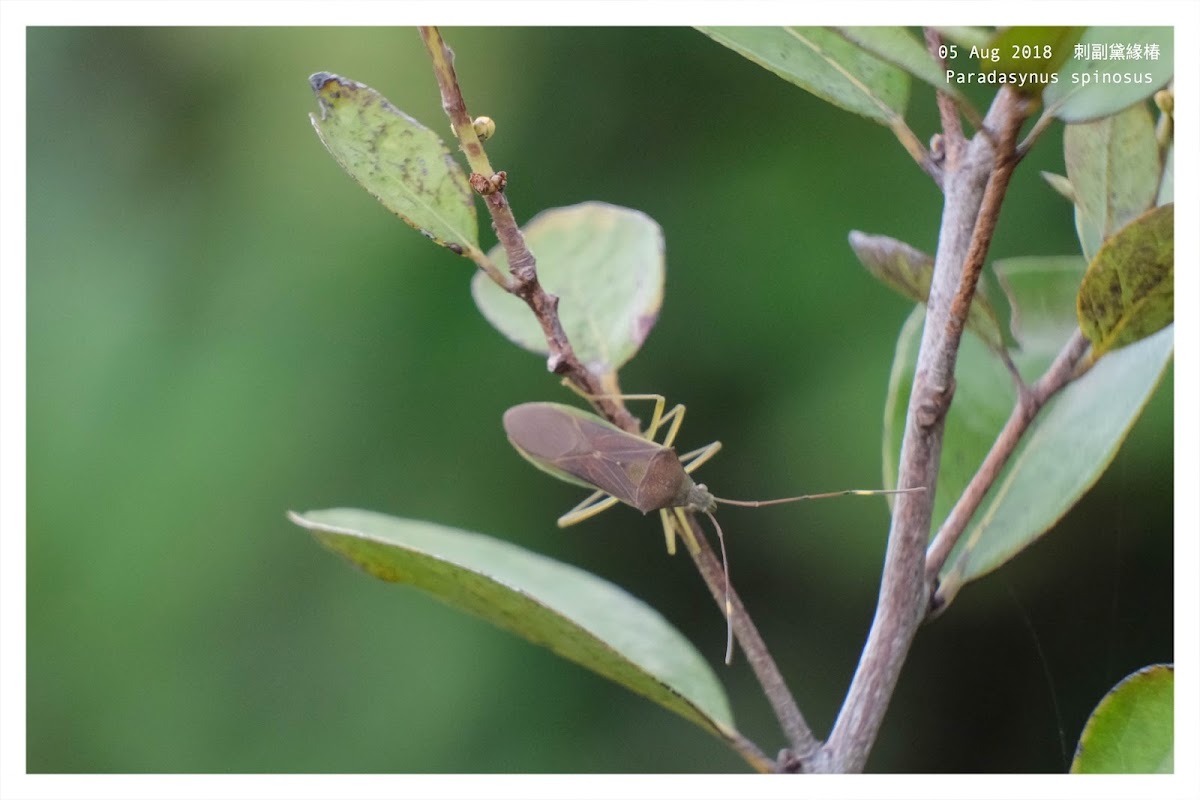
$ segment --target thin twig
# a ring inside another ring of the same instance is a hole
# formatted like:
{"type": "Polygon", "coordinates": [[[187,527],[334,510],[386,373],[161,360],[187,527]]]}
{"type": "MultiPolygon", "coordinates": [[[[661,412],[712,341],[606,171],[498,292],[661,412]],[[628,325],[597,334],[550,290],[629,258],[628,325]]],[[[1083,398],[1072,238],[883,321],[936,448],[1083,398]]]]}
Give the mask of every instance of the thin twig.
{"type": "Polygon", "coordinates": [[[925,579],[925,557],[937,481],[945,419],[954,390],[954,367],[965,321],[1013,166],[1016,135],[1028,112],[1027,102],[1005,87],[997,95],[981,129],[968,143],[959,162],[947,164],[944,208],[924,331],[911,392],[900,461],[899,488],[929,487],[928,491],[899,495],[895,504],[875,616],[851,686],[817,765],[822,771],[858,772],[863,769],[896,686],[902,666],[928,604],[928,585],[925,579]]]}
{"type": "Polygon", "coordinates": [[[949,555],[966,529],[967,525],[1030,425],[1047,402],[1074,379],[1076,367],[1087,350],[1089,344],[1078,328],[1046,372],[1026,390],[1019,392],[1010,417],[996,439],[993,445],[929,546],[926,557],[926,577],[933,591],[930,603],[931,612],[940,611],[952,598],[943,594],[935,583],[949,555]]]}
{"type": "MultiPolygon", "coordinates": [[[[951,165],[957,164],[966,145],[958,110],[953,98],[949,93],[938,90],[936,95],[941,123],[945,158],[951,165]]],[[[940,56],[942,41],[940,33],[932,27],[926,27],[923,32],[928,52],[945,71],[945,59],[940,56]]]]}
{"type": "MultiPolygon", "coordinates": [[[[732,607],[732,622],[734,634],[776,715],[792,749],[792,754],[803,766],[817,753],[821,745],[812,732],[752,620],[734,589],[729,586],[729,597],[732,607]]],[[[725,573],[692,513],[686,515],[696,547],[688,550],[715,601],[724,613],[726,596],[725,573]]]]}
{"type": "Polygon", "coordinates": [[[486,193],[482,192],[500,242],[506,253],[512,280],[501,284],[502,288],[523,300],[531,310],[542,328],[549,351],[547,366],[549,371],[563,376],[589,397],[594,406],[609,420],[623,429],[635,433],[641,431],[637,421],[624,406],[611,378],[607,383],[579,360],[562,326],[557,312],[558,298],[544,290],[538,279],[535,258],[526,245],[503,189],[505,176],[501,173],[493,173],[485,151],[475,131],[453,67],[453,52],[445,43],[436,27],[420,27],[420,34],[431,56],[445,111],[473,171],[472,185],[477,186],[476,176],[482,176],[486,193]],[[504,176],[499,182],[489,183],[493,176],[504,176]]]}
{"type": "Polygon", "coordinates": [[[941,164],[933,156],[907,124],[901,116],[897,115],[890,123],[889,127],[900,143],[922,170],[928,174],[940,188],[943,180],[941,164]]]}
{"type": "Polygon", "coordinates": [[[438,82],[443,102],[443,108],[451,122],[453,130],[473,172],[489,176],[494,173],[466,108],[453,65],[454,53],[444,42],[437,27],[423,26],[419,30],[433,63],[435,76],[438,82]]]}

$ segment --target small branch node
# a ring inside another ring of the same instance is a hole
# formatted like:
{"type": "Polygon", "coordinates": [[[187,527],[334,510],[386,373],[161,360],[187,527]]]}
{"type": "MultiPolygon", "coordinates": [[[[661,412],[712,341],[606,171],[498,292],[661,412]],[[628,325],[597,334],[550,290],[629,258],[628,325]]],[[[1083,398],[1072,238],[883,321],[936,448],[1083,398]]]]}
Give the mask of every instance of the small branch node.
{"type": "Polygon", "coordinates": [[[797,774],[803,772],[803,764],[789,748],[782,748],[779,753],[776,761],[775,770],[777,774],[797,774]]]}
{"type": "Polygon", "coordinates": [[[929,152],[930,158],[933,164],[940,166],[944,164],[946,157],[946,151],[945,136],[940,133],[936,133],[930,138],[929,152]]]}
{"type": "Polygon", "coordinates": [[[485,197],[504,190],[507,184],[507,173],[504,171],[499,171],[489,176],[485,176],[481,173],[473,172],[469,177],[469,182],[472,188],[479,194],[485,197]]]}

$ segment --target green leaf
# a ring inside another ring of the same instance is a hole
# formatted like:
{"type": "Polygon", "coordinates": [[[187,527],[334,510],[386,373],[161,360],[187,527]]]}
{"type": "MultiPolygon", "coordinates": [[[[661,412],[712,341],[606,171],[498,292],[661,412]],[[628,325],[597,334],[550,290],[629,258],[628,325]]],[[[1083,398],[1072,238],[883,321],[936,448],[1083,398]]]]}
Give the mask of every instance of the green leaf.
{"type": "Polygon", "coordinates": [[[1067,125],[1064,135],[1064,153],[1068,179],[1073,187],[1076,200],[1076,225],[1082,250],[1087,260],[1093,258],[1106,238],[1152,206],[1159,186],[1161,171],[1153,121],[1145,105],[1139,103],[1118,114],[1091,123],[1067,125]]]}
{"type": "Polygon", "coordinates": [[[901,121],[908,100],[909,80],[907,73],[877,58],[828,29],[813,27],[700,27],[701,32],[788,81],[837,106],[885,125],[891,126],[901,121]]]}
{"type": "Polygon", "coordinates": [[[939,32],[945,40],[966,48],[974,47],[981,48],[986,47],[994,35],[993,29],[984,27],[954,26],[935,26],[935,30],[939,32]]]}
{"type": "Polygon", "coordinates": [[[1174,773],[1174,665],[1159,664],[1145,667],[1126,677],[1107,693],[1097,706],[1085,725],[1070,769],[1070,773],[1116,774],[1174,773]]]}
{"type": "Polygon", "coordinates": [[[1012,308],[1010,323],[1013,336],[1020,350],[1019,361],[1029,358],[1034,359],[1025,362],[1029,372],[1043,370],[1077,329],[1077,322],[1071,307],[1086,268],[1083,260],[1076,256],[1042,257],[1005,258],[994,262],[993,267],[1012,308]]]}
{"type": "MultiPolygon", "coordinates": [[[[1017,26],[1004,29],[997,33],[990,46],[998,49],[997,58],[986,71],[996,71],[1021,75],[1041,74],[1050,75],[1056,74],[1072,53],[1074,46],[1087,28],[1080,27],[1031,26],[1017,26]]],[[[1032,81],[1016,88],[1024,94],[1037,97],[1042,94],[1048,84],[1032,81]]]]}
{"type": "Polygon", "coordinates": [[[480,534],[356,509],[331,509],[289,515],[294,523],[309,530],[318,542],[381,580],[411,584],[453,607],[466,611],[552,651],[648,698],[735,746],[739,739],[727,699],[714,673],[693,646],[655,611],[616,586],[579,569],[480,534]]]}
{"type": "Polygon", "coordinates": [[[1045,181],[1059,194],[1074,205],[1076,201],[1073,187],[1068,179],[1064,176],[1046,171],[1041,171],[1040,174],[1045,181]]]}
{"type": "MultiPolygon", "coordinates": [[[[850,245],[862,264],[871,274],[906,298],[919,303],[927,303],[932,277],[934,261],[933,257],[901,241],[882,235],[872,235],[852,230],[849,236],[850,245]]],[[[990,347],[998,351],[1005,345],[994,308],[983,294],[977,293],[972,303],[966,325],[990,347]]]]}
{"type": "Polygon", "coordinates": [[[1092,358],[1096,359],[1113,350],[1126,346],[1158,331],[1173,321],[1174,238],[1173,233],[1174,207],[1171,203],[1153,209],[1130,223],[1107,240],[1088,268],[1079,291],[1077,309],[1080,328],[1092,343],[1092,358]]]}
{"type": "Polygon", "coordinates": [[[1059,72],[1057,82],[1046,87],[1043,96],[1047,111],[1064,122],[1080,122],[1094,120],[1107,116],[1149,97],[1169,82],[1174,72],[1173,28],[1168,27],[1089,27],[1077,46],[1086,48],[1087,58],[1071,57],[1059,72]],[[1124,53],[1130,44],[1157,52],[1157,58],[1127,59],[1111,58],[1114,47],[1121,47],[1124,53]],[[1106,57],[1093,58],[1093,51],[1106,57]]]}
{"type": "Polygon", "coordinates": [[[945,71],[924,46],[908,29],[898,26],[883,26],[879,27],[841,27],[833,28],[839,35],[861,48],[961,102],[965,101],[962,95],[954,86],[947,83],[945,71]]]}
{"type": "MultiPolygon", "coordinates": [[[[942,572],[940,592],[950,601],[961,586],[1004,564],[1051,528],[1103,473],[1161,378],[1173,351],[1173,329],[1169,328],[1098,361],[1090,371],[1059,393],[1038,415],[968,525],[942,572]]],[[[1016,399],[1012,379],[1006,368],[973,337],[963,337],[958,359],[955,396],[946,420],[932,528],[936,532],[984,458],[1010,414],[1016,399]]],[[[1027,382],[1040,376],[1076,328],[1073,303],[1084,268],[1083,259],[1034,257],[996,262],[995,266],[1012,306],[1012,333],[1022,347],[1012,357],[1027,382]]],[[[898,340],[886,407],[884,443],[885,479],[893,483],[923,320],[923,310],[917,308],[906,323],[898,340]]]]}
{"type": "MultiPolygon", "coordinates": [[[[539,279],[546,291],[559,296],[559,319],[579,358],[596,374],[612,373],[635,355],[656,322],[662,303],[665,273],[663,232],[655,221],[641,212],[595,201],[546,211],[537,215],[522,228],[528,246],[537,259],[539,279]]],[[[541,355],[548,353],[542,329],[525,304],[496,285],[482,273],[475,274],[471,288],[477,306],[490,323],[518,345],[541,355]]],[[[507,267],[507,255],[499,245],[488,255],[502,270],[507,267]]]]}
{"type": "Polygon", "coordinates": [[[321,114],[309,114],[317,135],[338,164],[388,209],[438,244],[460,254],[478,247],[478,229],[473,195],[464,172],[439,136],[389,103],[382,95],[365,85],[322,71],[309,77],[321,114]]]}

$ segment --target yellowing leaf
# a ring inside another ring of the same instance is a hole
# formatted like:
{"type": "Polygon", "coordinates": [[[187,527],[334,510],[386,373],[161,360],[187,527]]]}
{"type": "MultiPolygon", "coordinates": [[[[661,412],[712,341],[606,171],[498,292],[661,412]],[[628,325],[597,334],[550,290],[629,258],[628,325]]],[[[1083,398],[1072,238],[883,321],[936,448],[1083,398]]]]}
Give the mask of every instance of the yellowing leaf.
{"type": "Polygon", "coordinates": [[[1079,290],[1077,308],[1080,327],[1093,346],[1092,359],[1153,334],[1173,321],[1174,238],[1173,233],[1174,207],[1172,203],[1153,209],[1129,224],[1106,241],[1088,268],[1079,290]]]}
{"type": "Polygon", "coordinates": [[[478,249],[478,233],[474,197],[464,172],[439,136],[395,107],[376,91],[358,82],[320,71],[309,78],[320,108],[320,115],[309,114],[321,142],[340,165],[388,209],[435,242],[461,255],[466,249],[478,249]]]}

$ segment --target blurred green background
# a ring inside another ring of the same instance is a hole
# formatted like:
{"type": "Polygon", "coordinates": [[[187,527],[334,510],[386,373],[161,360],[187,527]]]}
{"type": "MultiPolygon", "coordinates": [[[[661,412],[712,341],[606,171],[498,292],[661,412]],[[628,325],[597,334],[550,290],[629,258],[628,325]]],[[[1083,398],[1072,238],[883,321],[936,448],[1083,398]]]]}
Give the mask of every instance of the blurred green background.
{"type": "MultiPolygon", "coordinates": [[[[723,668],[724,623],[686,558],[667,558],[656,523],[622,507],[564,533],[553,520],[582,496],[531,468],[507,446],[499,421],[504,408],[526,400],[569,400],[539,358],[514,348],[484,322],[469,299],[470,263],[434,246],[385,211],[335,166],[310,128],[308,74],[323,69],[368,83],[416,118],[449,135],[424,49],[413,29],[38,29],[28,31],[28,770],[33,772],[379,772],[742,771],[745,764],[700,730],[571,664],[412,590],[374,581],[321,549],[283,517],[286,510],[352,505],[498,536],[605,576],[658,608],[700,647],[726,681],[741,728],[771,754],[783,743],[744,661],[723,668]]],[[[850,228],[889,234],[933,250],[941,197],[886,130],[824,104],[690,29],[446,29],[470,109],[499,120],[491,161],[510,175],[509,195],[519,218],[592,198],[644,210],[665,228],[668,267],[665,306],[654,334],[621,376],[625,391],[658,392],[689,407],[682,448],[721,438],[727,449],[704,469],[704,481],[726,497],[756,497],[879,485],[882,407],[895,336],[911,307],[865,274],[845,243],[850,228]]],[[[1090,708],[1119,678],[1147,663],[1172,660],[1172,391],[1168,377],[1103,479],[1049,536],[1004,569],[967,588],[948,613],[921,631],[869,765],[871,771],[1063,771],[1090,708]]],[[[871,621],[887,522],[883,500],[845,500],[723,514],[734,579],[818,735],[828,732],[871,621]]],[[[991,256],[1077,253],[1071,209],[1038,178],[1038,169],[1062,170],[1060,129],[1053,129],[1017,173],[991,256]]],[[[923,138],[935,130],[933,98],[918,85],[908,118],[923,138]]]]}

